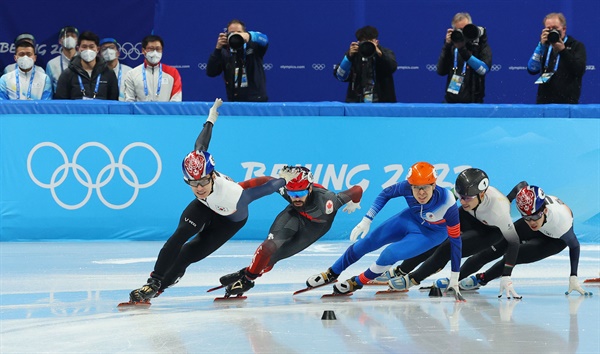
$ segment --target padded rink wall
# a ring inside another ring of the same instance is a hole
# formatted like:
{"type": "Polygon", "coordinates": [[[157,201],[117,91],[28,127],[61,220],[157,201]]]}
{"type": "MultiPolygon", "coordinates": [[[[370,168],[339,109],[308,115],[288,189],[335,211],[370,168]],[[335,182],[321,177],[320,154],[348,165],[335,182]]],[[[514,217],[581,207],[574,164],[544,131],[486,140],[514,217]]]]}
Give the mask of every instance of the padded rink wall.
{"type": "MultiPolygon", "coordinates": [[[[440,185],[451,188],[459,171],[471,166],[481,168],[489,174],[493,186],[506,193],[521,179],[540,186],[569,205],[575,214],[575,229],[582,243],[600,243],[600,105],[466,105],[410,104],[351,105],[330,102],[314,103],[223,103],[209,149],[215,157],[217,170],[239,181],[261,175],[273,175],[283,164],[299,164],[311,167],[318,183],[338,192],[358,183],[365,189],[361,210],[349,215],[340,212],[325,240],[347,239],[353,226],[358,223],[382,188],[405,178],[407,169],[416,161],[427,160],[437,167],[440,185]]],[[[165,240],[177,226],[181,212],[194,197],[182,180],[181,160],[191,150],[212,102],[166,103],[79,102],[7,102],[0,104],[0,241],[119,240],[165,240]]],[[[235,240],[263,240],[275,216],[287,204],[275,193],[252,204],[248,223],[235,240]]],[[[373,223],[377,225],[407,206],[402,198],[390,201],[373,223]]],[[[513,217],[519,217],[513,204],[513,217]]]]}

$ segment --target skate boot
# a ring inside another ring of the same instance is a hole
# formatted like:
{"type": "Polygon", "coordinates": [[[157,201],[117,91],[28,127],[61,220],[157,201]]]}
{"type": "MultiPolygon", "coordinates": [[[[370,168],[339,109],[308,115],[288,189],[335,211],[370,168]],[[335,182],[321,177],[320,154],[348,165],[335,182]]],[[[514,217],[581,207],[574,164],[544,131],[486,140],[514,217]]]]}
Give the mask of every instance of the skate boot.
{"type": "Polygon", "coordinates": [[[220,278],[220,283],[225,286],[229,285],[233,283],[246,275],[246,268],[243,268],[237,272],[232,273],[225,275],[220,278]]]}
{"type": "Polygon", "coordinates": [[[459,282],[459,286],[460,290],[469,291],[476,290],[488,283],[483,280],[483,273],[479,273],[475,275],[472,275],[464,279],[459,282]]]}
{"type": "Polygon", "coordinates": [[[235,296],[240,296],[254,287],[254,281],[250,280],[244,275],[240,278],[239,278],[231,284],[226,287],[226,297],[235,296]]]}
{"type": "Polygon", "coordinates": [[[149,300],[157,295],[161,286],[161,280],[154,278],[150,278],[147,280],[147,284],[140,288],[132,291],[130,294],[130,302],[134,303],[141,302],[149,301],[149,300]]]}
{"type": "Polygon", "coordinates": [[[401,291],[408,290],[411,286],[415,285],[419,285],[414,281],[412,280],[408,274],[398,276],[390,279],[388,282],[389,288],[390,290],[401,291]]]}
{"type": "Polygon", "coordinates": [[[394,278],[406,275],[400,268],[400,266],[395,267],[391,266],[390,269],[385,272],[371,281],[373,283],[386,283],[393,278],[394,278]]]}
{"type": "Polygon", "coordinates": [[[326,272],[321,273],[309,277],[306,282],[307,287],[316,287],[324,285],[333,282],[338,278],[339,274],[334,273],[330,267],[326,272]]]}
{"type": "Polygon", "coordinates": [[[344,294],[351,293],[362,288],[363,286],[358,283],[357,278],[358,277],[354,276],[353,277],[343,282],[337,283],[333,286],[334,294],[344,294]]]}

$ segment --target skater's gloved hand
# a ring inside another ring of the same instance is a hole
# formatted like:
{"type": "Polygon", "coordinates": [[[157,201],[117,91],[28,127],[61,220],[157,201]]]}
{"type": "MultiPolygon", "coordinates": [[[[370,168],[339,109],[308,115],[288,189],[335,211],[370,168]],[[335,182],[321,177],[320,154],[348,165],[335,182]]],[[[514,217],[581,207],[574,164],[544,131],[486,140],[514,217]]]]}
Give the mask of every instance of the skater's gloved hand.
{"type": "Polygon", "coordinates": [[[279,177],[285,179],[286,183],[287,183],[293,179],[297,176],[298,176],[298,169],[294,166],[284,166],[279,172],[279,177]]]}
{"type": "Polygon", "coordinates": [[[506,291],[506,295],[509,300],[511,296],[515,299],[522,299],[522,296],[518,295],[515,290],[513,286],[513,283],[510,276],[502,276],[500,282],[500,291],[498,297],[499,298],[501,298],[504,292],[505,291],[506,291]]]}
{"type": "Polygon", "coordinates": [[[216,98],[214,103],[212,107],[210,108],[209,113],[207,120],[207,122],[211,122],[214,125],[218,117],[219,113],[218,114],[218,109],[222,104],[223,103],[222,99],[218,98],[216,98]]]}
{"type": "Polygon", "coordinates": [[[360,202],[354,203],[353,201],[349,201],[343,209],[343,210],[341,211],[346,212],[349,214],[353,213],[355,210],[360,209],[361,209],[360,202]]]}
{"type": "Polygon", "coordinates": [[[364,238],[364,237],[368,232],[369,231],[372,220],[364,216],[360,223],[356,226],[354,228],[351,233],[350,238],[351,241],[355,241],[359,238],[364,238]]]}
{"type": "Polygon", "coordinates": [[[451,276],[449,280],[448,287],[444,290],[445,295],[450,289],[450,291],[454,291],[454,294],[456,301],[466,301],[460,292],[458,279],[460,273],[458,272],[451,272],[451,276]]]}
{"type": "Polygon", "coordinates": [[[571,275],[569,279],[569,287],[567,292],[565,292],[565,295],[569,295],[572,291],[576,291],[580,293],[582,295],[588,296],[592,295],[592,293],[584,290],[579,284],[577,276],[573,275],[571,275]]]}

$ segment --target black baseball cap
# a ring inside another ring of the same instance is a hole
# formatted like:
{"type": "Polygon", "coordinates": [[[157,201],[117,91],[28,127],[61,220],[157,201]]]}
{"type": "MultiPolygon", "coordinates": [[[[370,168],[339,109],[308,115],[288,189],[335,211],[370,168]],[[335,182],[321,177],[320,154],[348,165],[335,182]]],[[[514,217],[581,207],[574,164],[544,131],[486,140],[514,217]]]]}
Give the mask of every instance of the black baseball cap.
{"type": "Polygon", "coordinates": [[[66,26],[61,29],[59,33],[59,39],[65,36],[66,33],[74,33],[78,36],[79,36],[79,32],[77,28],[72,26],[66,26]]]}

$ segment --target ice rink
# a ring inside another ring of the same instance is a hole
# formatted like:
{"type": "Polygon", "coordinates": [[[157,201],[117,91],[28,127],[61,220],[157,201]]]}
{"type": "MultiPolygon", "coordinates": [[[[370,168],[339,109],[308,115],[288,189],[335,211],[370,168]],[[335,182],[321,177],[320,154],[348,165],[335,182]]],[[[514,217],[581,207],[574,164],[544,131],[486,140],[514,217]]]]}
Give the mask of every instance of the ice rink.
{"type": "MultiPolygon", "coordinates": [[[[213,301],[214,297],[223,293],[206,293],[207,289],[217,285],[220,275],[238,270],[249,263],[258,242],[230,242],[208,258],[191,266],[182,280],[153,301],[151,308],[119,311],[116,303],[127,300],[129,291],[144,285],[163,242],[67,242],[61,243],[0,243],[0,353],[435,353],[600,353],[600,287],[583,283],[585,289],[595,293],[589,298],[575,293],[565,296],[568,285],[569,267],[567,251],[535,264],[516,266],[512,279],[523,300],[497,299],[498,280],[475,292],[463,292],[467,302],[457,304],[452,297],[429,297],[427,292],[412,288],[408,293],[376,297],[375,292],[386,287],[366,286],[352,296],[323,300],[320,295],[331,292],[331,286],[292,296],[293,291],[300,289],[309,275],[326,270],[350,243],[345,242],[331,243],[319,242],[303,252],[281,262],[270,272],[259,278],[245,300],[213,301]],[[337,320],[321,320],[323,311],[335,312],[337,320]]],[[[597,278],[600,271],[600,246],[583,244],[578,279],[597,278]]],[[[340,278],[345,279],[362,272],[374,261],[378,252],[373,252],[348,269],[340,278]]],[[[429,286],[436,278],[449,276],[449,267],[421,283],[429,286]]]]}

